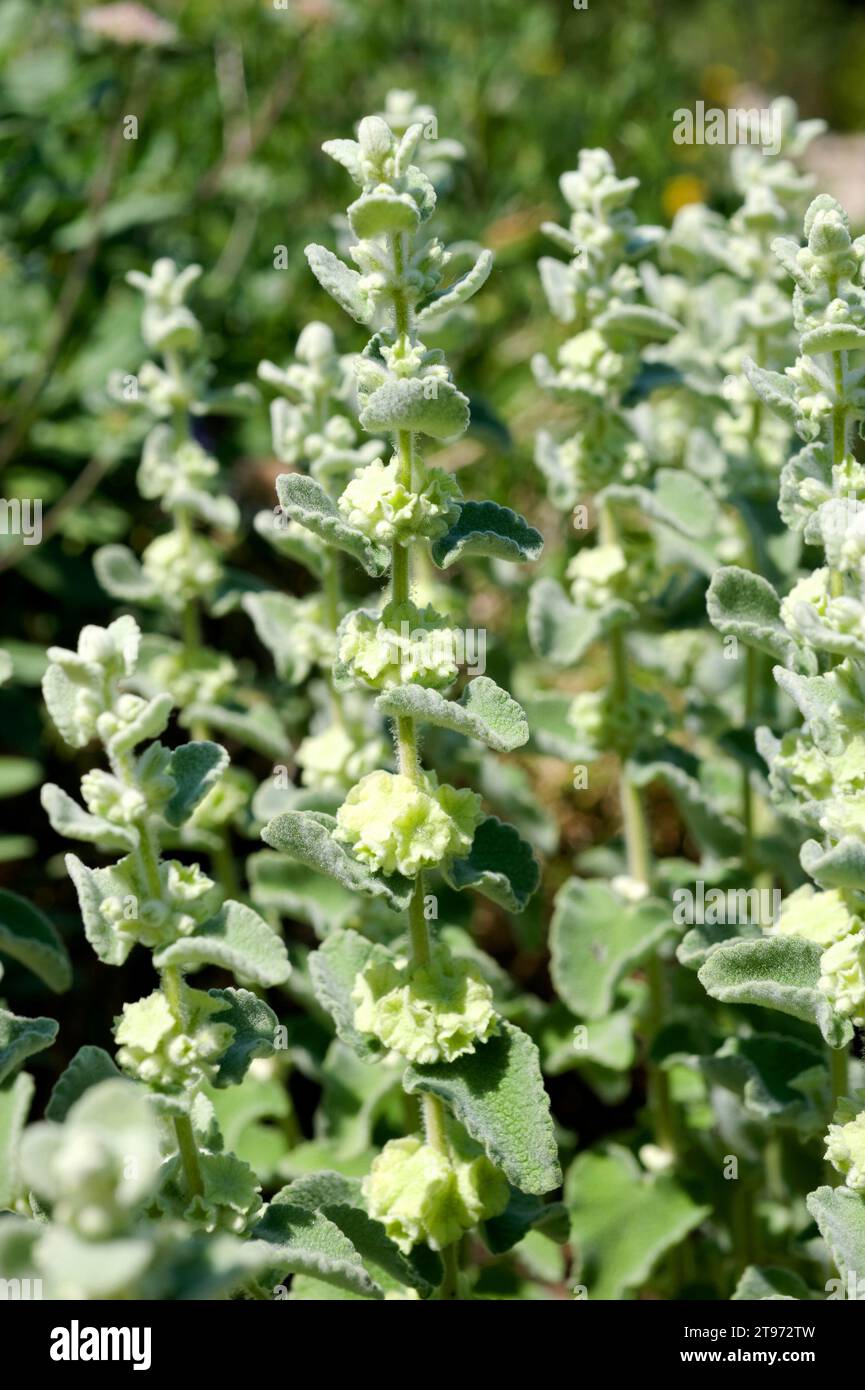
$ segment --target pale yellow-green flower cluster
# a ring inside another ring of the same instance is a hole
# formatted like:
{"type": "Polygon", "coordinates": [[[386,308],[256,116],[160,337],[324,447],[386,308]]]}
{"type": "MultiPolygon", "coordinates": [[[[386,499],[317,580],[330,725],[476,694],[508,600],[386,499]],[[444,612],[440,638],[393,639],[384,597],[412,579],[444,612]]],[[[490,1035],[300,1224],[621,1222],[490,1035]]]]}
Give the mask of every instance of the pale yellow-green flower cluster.
{"type": "Polygon", "coordinates": [[[337,813],[334,837],[349,846],[355,857],[373,869],[389,874],[399,873],[409,877],[468,853],[477,827],[482,818],[480,796],[468,789],[457,789],[447,784],[438,786],[433,774],[422,775],[417,782],[404,775],[377,770],[364,777],[349,793],[337,813]]]}
{"type": "Polygon", "coordinates": [[[389,1236],[407,1254],[416,1243],[424,1241],[438,1251],[453,1243],[481,1221],[500,1214],[508,1204],[509,1190],[505,1176],[483,1155],[469,1159],[447,1156],[415,1136],[389,1141],[375,1160],[362,1188],[369,1214],[384,1224],[389,1236]]]}
{"type": "Polygon", "coordinates": [[[459,510],[461,491],[455,478],[438,468],[417,467],[418,476],[408,488],[399,478],[400,464],[395,456],[387,465],[378,459],[358,470],[339,498],[339,507],[349,523],[380,544],[409,544],[422,538],[435,539],[446,531],[459,510]]]}
{"type": "Polygon", "coordinates": [[[412,968],[406,959],[371,960],[357,977],[350,997],[355,1004],[354,1026],[361,1032],[370,1034],[411,1062],[426,1063],[449,1061],[474,1050],[477,1043],[485,1041],[497,1027],[491,989],[473,963],[454,958],[444,945],[432,946],[429,964],[412,968]]]}
{"type": "Polygon", "coordinates": [[[863,1102],[861,1097],[856,1101],[848,1098],[842,1099],[826,1137],[826,1158],[844,1178],[846,1186],[857,1191],[865,1191],[865,1109],[860,1109],[863,1102]]]}
{"type": "Polygon", "coordinates": [[[420,610],[413,603],[389,604],[380,615],[371,615],[362,610],[352,612],[341,627],[338,646],[338,660],[357,683],[370,688],[383,691],[401,684],[417,684],[441,690],[455,682],[458,672],[457,659],[459,636],[430,606],[420,610]]]}
{"type": "Polygon", "coordinates": [[[124,1005],[122,1013],[115,1022],[115,1038],[119,1046],[117,1060],[120,1066],[132,1076],[154,1089],[168,1093],[197,1088],[202,1081],[213,1080],[219,1060],[233,1041],[236,1032],[230,1024],[213,1022],[213,1016],[225,1011],[225,1003],[204,992],[187,987],[183,991],[185,1019],[182,1025],[175,1016],[163,992],[159,990],[134,1003],[124,1005]]]}
{"type": "Polygon", "coordinates": [[[168,606],[180,610],[193,600],[209,600],[222,576],[222,566],[215,546],[207,537],[191,532],[173,530],[153,540],[142,555],[142,569],[168,606]]]}
{"type": "Polygon", "coordinates": [[[602,544],[592,547],[584,547],[570,561],[567,568],[567,576],[571,581],[572,596],[577,605],[589,608],[603,608],[613,599],[625,595],[628,587],[629,562],[620,546],[613,544],[602,544]]]}

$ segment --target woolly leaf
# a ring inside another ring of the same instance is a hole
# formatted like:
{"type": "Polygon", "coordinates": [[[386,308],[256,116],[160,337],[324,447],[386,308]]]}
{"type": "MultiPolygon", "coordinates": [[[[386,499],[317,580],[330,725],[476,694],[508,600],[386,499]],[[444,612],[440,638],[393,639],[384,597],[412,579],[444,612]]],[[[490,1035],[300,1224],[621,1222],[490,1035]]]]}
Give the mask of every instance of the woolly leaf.
{"type": "Polygon", "coordinates": [[[483,820],[476,830],[468,856],[454,861],[442,868],[443,875],[451,886],[459,890],[473,888],[511,912],[521,912],[537,889],[540,881],[540,870],[531,848],[515,828],[492,816],[483,820]]]}
{"type": "Polygon", "coordinates": [[[58,786],[48,783],[41,790],[40,799],[52,827],[63,838],[73,839],[99,846],[103,850],[129,850],[137,844],[137,833],[130,827],[114,825],[103,818],[86,812],[77,802],[58,786]]]}
{"type": "Polygon", "coordinates": [[[493,263],[493,253],[488,250],[483,250],[472,267],[451,286],[435,295],[417,314],[415,321],[418,326],[465,303],[473,297],[486,281],[491,271],[493,263]]]}
{"type": "Polygon", "coordinates": [[[125,871],[130,863],[129,857],[110,867],[91,869],[72,854],[66,854],[65,861],[67,871],[74,884],[87,939],[99,958],[106,964],[120,965],[126,960],[134,944],[132,935],[121,934],[101,911],[101,903],[109,898],[129,899],[130,893],[130,880],[125,871]]]}
{"type": "Polygon", "coordinates": [[[416,1288],[426,1297],[442,1280],[441,1262],[436,1253],[421,1246],[406,1257],[388,1236],[383,1225],[368,1215],[363,1204],[360,1181],[335,1172],[327,1170],[296,1179],[278,1193],[273,1202],[294,1204],[309,1210],[319,1211],[341,1229],[368,1265],[372,1264],[404,1286],[416,1288]]]}
{"type": "Polygon", "coordinates": [[[499,752],[510,752],[526,743],[530,734],[522,707],[489,677],[479,676],[466,685],[458,702],[450,701],[434,690],[415,685],[396,687],[378,697],[375,704],[383,713],[396,718],[406,716],[418,721],[449,729],[473,738],[499,752]]]}
{"type": "Polygon", "coordinates": [[[35,1082],[28,1073],[22,1072],[0,1086],[0,1211],[6,1210],[12,1206],[19,1191],[18,1156],[18,1147],[35,1089],[35,1082]]]}
{"type": "Polygon", "coordinates": [[[277,1016],[267,1003],[248,989],[209,989],[210,997],[223,1002],[226,1008],[212,1015],[212,1021],[223,1024],[228,1023],[234,1030],[234,1039],[220,1059],[213,1085],[218,1088],[239,1085],[243,1080],[254,1058],[273,1056],[275,1048],[276,1031],[279,1026],[277,1016]]]}
{"type": "Polygon", "coordinates": [[[714,627],[725,636],[732,635],[751,647],[767,653],[785,665],[796,665],[803,669],[812,669],[813,656],[792,640],[780,617],[780,600],[772,585],[762,576],[735,566],[719,569],[712,579],[706,598],[707,613],[714,627]]]}
{"type": "Polygon", "coordinates": [[[794,382],[786,375],[759,367],[751,359],[746,357],[743,362],[743,368],[750,385],[761,400],[772,410],[789,424],[795,426],[797,416],[796,391],[794,382]]]}
{"type": "Polygon", "coordinates": [[[468,427],[470,416],[468,399],[453,383],[433,377],[419,378],[389,378],[365,397],[359,418],[361,426],[370,433],[405,431],[418,432],[439,440],[449,440],[462,434],[468,427]]]}
{"type": "Polygon", "coordinates": [[[810,1070],[824,1065],[824,1054],[818,1047],[788,1036],[765,1034],[753,1034],[747,1037],[730,1037],[714,1055],[700,1057],[700,1067],[710,1084],[719,1085],[737,1095],[750,1114],[787,1125],[803,1124],[814,1129],[821,1127],[825,1117],[804,1090],[797,1087],[797,1079],[810,1070]]]}
{"type": "Polygon", "coordinates": [[[686,768],[665,759],[634,759],[628,763],[629,774],[636,786],[643,788],[658,780],[668,789],[689,829],[703,848],[722,856],[733,856],[739,852],[743,831],[739,823],[714,804],[710,795],[686,768]]]}
{"type": "Polygon", "coordinates": [[[558,892],[550,928],[551,972],[558,994],[576,1015],[589,1019],[606,1017],[611,1008],[617,984],[632,969],[654,951],[671,930],[670,907],[652,898],[633,905],[620,899],[603,881],[569,878],[558,892]]]}
{"type": "Polygon", "coordinates": [[[486,556],[515,562],[537,560],[543,547],[543,536],[515,512],[492,501],[478,502],[469,501],[462,504],[457,518],[447,533],[433,542],[431,549],[432,558],[439,568],[446,569],[464,555],[486,556]]]}
{"type": "Polygon", "coordinates": [[[312,244],[305,247],[305,254],[311,270],[321,285],[347,314],[361,324],[370,324],[373,314],[373,306],[368,294],[361,286],[361,275],[343,263],[338,257],[321,245],[312,244]]]}
{"type": "Polygon", "coordinates": [[[605,1153],[589,1152],[580,1155],[568,1170],[564,1196],[571,1213],[573,1233],[583,1259],[579,1279],[586,1285],[590,1300],[619,1300],[643,1285],[662,1256],[674,1247],[710,1214],[711,1208],[698,1205],[671,1176],[652,1177],[645,1174],[630,1151],[612,1145],[605,1153]]]}
{"type": "Polygon", "coordinates": [[[419,209],[408,194],[400,194],[383,184],[363,194],[346,209],[353,233],[360,239],[372,238],[384,234],[413,233],[420,224],[419,209]]]}
{"type": "Polygon", "coordinates": [[[309,969],[318,1002],[333,1018],[339,1038],[364,1061],[374,1061],[381,1057],[384,1049],[380,1041],[372,1035],[359,1032],[354,1025],[355,1005],[351,998],[351,993],[358,975],[371,959],[388,959],[388,953],[383,947],[373,944],[358,932],[352,931],[332,930],[322,945],[309,958],[309,969]]]}
{"type": "Polygon", "coordinates": [[[313,869],[334,879],[347,889],[371,897],[381,897],[393,911],[402,911],[407,907],[412,891],[412,883],[398,874],[386,878],[376,874],[352,856],[331,836],[337,820],[333,817],[317,812],[289,811],[274,817],[261,832],[262,838],[270,847],[313,869]]]}
{"type": "Polygon", "coordinates": [[[801,335],[801,352],[810,355],[839,352],[862,351],[865,347],[865,331],[851,323],[839,324],[826,322],[808,330],[801,335]]]}
{"type": "Polygon", "coordinates": [[[596,328],[607,337],[622,335],[647,341],[665,342],[681,330],[681,325],[673,318],[660,310],[647,305],[633,304],[617,304],[600,314],[596,320],[596,328]]]}
{"type": "Polygon", "coordinates": [[[217,915],[197,930],[195,934],[181,938],[154,954],[154,963],[159,970],[172,964],[192,971],[210,963],[229,970],[241,979],[247,979],[266,986],[280,984],[289,977],[290,968],[284,943],[258,914],[244,904],[229,899],[222,907],[217,915]]]}
{"type": "Polygon", "coordinates": [[[164,811],[165,818],[173,827],[183,824],[220,778],[229,764],[228,754],[221,746],[210,741],[194,741],[177,748],[172,754],[168,770],[176,785],[175,790],[164,811]]]}
{"type": "Polygon", "coordinates": [[[371,1298],[383,1298],[381,1287],[367,1274],[359,1253],[337,1225],[319,1212],[286,1202],[274,1201],[250,1233],[253,1239],[265,1241],[272,1252],[274,1267],[282,1273],[303,1273],[371,1298]]]}
{"type": "Polygon", "coordinates": [[[302,624],[309,629],[310,619],[303,616],[302,600],[276,591],[266,591],[261,593],[244,595],[242,606],[252,620],[258,638],[271,654],[278,675],[292,685],[297,685],[306,679],[313,666],[309,643],[298,641],[298,628],[302,624]]]}
{"type": "Polygon", "coordinates": [[[865,1262],[865,1195],[845,1187],[833,1188],[822,1185],[806,1197],[807,1206],[831,1252],[833,1261],[842,1277],[846,1280],[853,1276],[857,1282],[861,1280],[865,1262]]]}
{"type": "Polygon", "coordinates": [[[288,517],[304,526],[328,545],[342,550],[352,555],[371,576],[380,576],[389,568],[390,556],[386,549],[370,540],[363,532],[347,523],[323,487],[312,478],[299,474],[282,474],[277,478],[276,489],[280,504],[288,517]]]}
{"type": "Polygon", "coordinates": [[[157,587],[153,579],[146,573],[133,551],[124,545],[112,544],[101,547],[95,553],[93,559],[94,571],[101,586],[111,597],[132,604],[146,604],[152,602],[157,594],[157,587]]]}
{"type": "Polygon", "coordinates": [[[583,609],[573,604],[560,584],[553,579],[544,578],[537,581],[530,590],[527,620],[529,636],[534,652],[557,666],[572,666],[580,662],[590,647],[607,636],[616,628],[627,624],[634,616],[634,608],[626,602],[614,601],[599,609],[583,609]]]}
{"type": "Polygon", "coordinates": [[[716,531],[718,520],[718,506],[712,494],[699,478],[680,470],[661,468],[654,475],[652,490],[636,485],[614,484],[604,489],[599,495],[599,500],[634,503],[648,516],[691,538],[704,539],[712,536],[716,531]]]}
{"type": "Polygon", "coordinates": [[[110,1055],[102,1048],[91,1045],[83,1045],[76,1053],[55,1083],[45,1110],[46,1119],[61,1122],[65,1119],[69,1110],[89,1088],[105,1080],[121,1078],[121,1074],[110,1055]]]}
{"type": "Polygon", "coordinates": [[[0,1085],[23,1064],[28,1057],[51,1046],[60,1028],[56,1021],[45,1017],[19,1017],[4,1009],[0,1009],[0,1085]]]}
{"type": "Polygon", "coordinates": [[[852,1036],[852,1024],[833,1009],[826,996],[818,989],[822,950],[816,943],[792,936],[776,936],[723,944],[710,954],[697,974],[709,994],[724,1002],[751,1004],[771,1008],[817,1026],[829,1046],[836,1048],[846,1045],[852,1036]]]}
{"type": "Polygon", "coordinates": [[[404,1087],[410,1093],[432,1094],[441,1099],[495,1165],[501,1168],[512,1183],[524,1193],[540,1195],[557,1187],[562,1182],[549,1104],[541,1075],[539,1054],[531,1037],[503,1019],[497,1034],[454,1062],[409,1067],[404,1076],[404,1087]]]}
{"type": "Polygon", "coordinates": [[[806,840],[800,851],[800,861],[803,869],[821,888],[830,889],[834,888],[860,890],[865,880],[865,843],[853,836],[845,836],[828,850],[816,840],[806,840]]]}
{"type": "Polygon", "coordinates": [[[50,919],[25,899],[7,890],[0,890],[0,953],[8,955],[29,969],[50,988],[56,992],[64,992],[72,983],[71,963],[65,947],[50,919]]]}

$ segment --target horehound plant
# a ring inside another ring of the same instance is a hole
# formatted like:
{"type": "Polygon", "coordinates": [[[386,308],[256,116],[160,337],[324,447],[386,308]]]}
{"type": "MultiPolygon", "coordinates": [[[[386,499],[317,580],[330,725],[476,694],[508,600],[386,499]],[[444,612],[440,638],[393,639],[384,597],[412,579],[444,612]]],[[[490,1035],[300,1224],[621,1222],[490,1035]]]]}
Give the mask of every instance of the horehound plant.
{"type": "MultiPolygon", "coordinates": [[[[199,740],[208,740],[212,728],[271,758],[285,752],[286,737],[277,711],[241,688],[237,664],[223,651],[206,645],[202,630],[202,613],[218,618],[229,612],[256,581],[225,566],[224,552],[236,545],[241,517],[236,503],[221,487],[219,462],[197,439],[192,424],[214,413],[246,411],[258,398],[250,387],[221,391],[209,388],[213,369],[204,352],[202,326],[185,301],[202,268],[193,264],[179,271],[172,260],[161,258],[148,275],[133,270],[126,278],[144,297],[141,325],[145,346],[161,358],[144,362],[135,375],[113,374],[108,389],[115,398],[147,413],[154,422],[145,439],[136,481],[142,498],[156,502],[171,521],[171,529],[151,540],[139,560],[129,547],[112,543],[95,552],[94,567],[102,586],[114,599],[151,613],[160,631],[148,631],[141,643],[135,686],[144,696],[167,691],[178,709],[180,721],[199,740]]],[[[182,843],[210,852],[226,892],[239,893],[230,841],[230,827],[244,812],[255,784],[245,770],[229,768],[183,830],[182,843]]]]}
{"type": "MultiPolygon", "coordinates": [[[[778,737],[759,729],[756,744],[767,763],[773,798],[787,820],[810,835],[800,848],[801,866],[809,880],[784,899],[777,922],[766,931],[716,927],[706,937],[700,979],[715,998],[778,1010],[819,1030],[829,1048],[828,1068],[810,1042],[788,1045],[774,1061],[766,1050],[762,1064],[785,1076],[787,1087],[812,1097],[812,1132],[837,1107],[827,1138],[826,1157],[845,1181],[843,1188],[819,1187],[807,1201],[843,1277],[862,1277],[865,1252],[865,1178],[863,1174],[864,1102],[850,1097],[849,1047],[854,1028],[865,1026],[865,840],[861,808],[865,802],[865,472],[854,451],[865,412],[865,238],[851,239],[847,216],[835,200],[824,194],[812,201],[804,220],[805,245],[779,237],[773,251],[795,284],[793,308],[800,345],[798,360],[782,374],[745,362],[747,378],[760,400],[795,427],[805,446],[783,467],[779,509],[786,525],[824,553],[825,563],[800,579],[782,601],[768,581],[737,567],[719,572],[707,599],[710,617],[720,631],[773,656],[775,682],[802,714],[802,726],[778,737]]],[[[753,1038],[750,1047],[759,1076],[761,1056],[753,1038]]]]}
{"type": "MultiPolygon", "coordinates": [[[[147,699],[131,692],[142,638],[137,623],[126,615],[105,628],[85,626],[75,651],[50,647],[43,687],[48,712],[61,737],[76,751],[99,742],[109,767],[86,771],[81,784],[83,806],[54,784],[44,786],[41,799],[56,829],[120,860],[93,870],[73,854],[66,857],[88,940],[102,963],[120,967],[138,944],[151,951],[160,987],[125,1007],[115,1021],[116,1061],[99,1047],[82,1046],[54,1087],[45,1121],[20,1134],[32,1087],[21,1073],[3,1103],[3,1202],[22,1216],[0,1222],[0,1252],[5,1276],[43,1279],[48,1297],[174,1297],[190,1286],[235,1289],[279,1262],[280,1254],[267,1243],[246,1247],[239,1241],[263,1212],[259,1181],[250,1167],[225,1148],[206,1088],[240,1084],[254,1058],[272,1055],[280,1043],[276,1015],[256,994],[245,988],[194,989],[187,975],[213,965],[261,988],[285,981],[290,970],[284,943],[252,909],[225,896],[199,866],[163,856],[163,844],[191,815],[228,766],[227,754],[211,741],[195,741],[170,749],[160,741],[172,715],[172,697],[164,692],[147,699]]],[[[60,988],[68,971],[50,938],[32,919],[17,923],[33,954],[29,964],[60,988]]],[[[37,1042],[20,1028],[15,1066],[38,1047],[50,1046],[54,1033],[37,1042]]]]}
{"type": "MultiPolygon", "coordinates": [[[[784,270],[770,248],[776,236],[797,236],[814,180],[798,171],[797,162],[826,124],[818,120],[800,121],[795,102],[782,96],[757,116],[776,139],[777,151],[750,144],[732,146],[729,162],[730,182],[743,201],[728,219],[700,204],[683,207],[658,249],[663,275],[648,261],[640,269],[649,301],[680,320],[684,329],[654,354],[658,362],[674,367],[679,376],[636,412],[658,455],[678,463],[705,481],[724,507],[715,521],[720,538],[712,545],[690,550],[695,562],[710,576],[718,563],[738,564],[783,582],[797,562],[796,538],[784,534],[776,509],[778,476],[792,444],[792,426],[776,416],[749,389],[741,367],[746,356],[764,368],[783,368],[795,347],[795,335],[784,270]]],[[[730,804],[743,823],[742,861],[750,882],[767,883],[766,867],[759,864],[766,818],[756,797],[750,752],[739,766],[739,802],[730,804]]],[[[742,662],[738,709],[729,710],[736,736],[752,735],[756,723],[766,716],[764,657],[749,646],[742,662]]],[[[702,700],[718,709],[711,686],[702,700]]]]}
{"type": "MultiPolygon", "coordinates": [[[[386,754],[379,729],[369,729],[369,717],[356,697],[336,687],[332,674],[337,630],[348,605],[343,595],[341,551],[317,544],[303,525],[286,517],[278,506],[276,512],[262,511],[255,517],[255,528],[280,553],[306,568],[322,584],[319,591],[300,598],[277,591],[247,594],[242,601],[262,642],[271,652],[278,676],[293,687],[312,679],[316,707],[312,728],[294,752],[303,786],[314,791],[344,793],[360,776],[380,765],[386,754]]],[[[353,384],[352,359],[338,355],[332,330],[321,322],[311,322],[298,335],[294,361],[283,369],[266,360],[258,368],[259,379],[279,392],[270,405],[273,450],[279,462],[306,472],[336,501],[353,472],[381,457],[385,447],[378,439],[360,441],[346,411],[353,384]]],[[[266,810],[269,799],[266,787],[256,802],[256,809],[266,810]]]]}
{"type": "MultiPolygon", "coordinates": [[[[449,950],[437,926],[436,874],[456,889],[474,888],[516,912],[538,886],[537,864],[515,829],[483,814],[476,792],[442,783],[421,764],[420,728],[430,724],[473,738],[499,752],[525,744],[529,732],[520,706],[490,679],[479,675],[455,701],[443,694],[458,678],[459,636],[432,607],[418,608],[412,599],[413,565],[426,550],[440,568],[472,553],[519,561],[538,555],[542,539],[521,517],[493,502],[465,502],[454,477],[423,462],[423,442],[456,438],[469,426],[469,401],[454,385],[441,352],[428,350],[418,334],[435,314],[466,301],[486,279],[491,259],[486,252],[465,276],[443,289],[450,254],[425,229],[436,203],[434,187],[412,159],[425,130],[415,123],[398,139],[383,119],[369,116],[359,126],[357,140],[328,141],[324,150],[347,169],[361,191],[348,210],[355,271],[318,244],[306,249],[310,265],[323,286],[356,322],[380,324],[356,365],[361,427],[392,439],[393,457],[358,468],[335,502],[317,479],[289,473],[276,482],[281,509],[324,547],[347,551],[374,577],[391,573],[383,607],[349,612],[338,626],[334,685],[376,692],[376,709],[393,723],[398,770],[371,770],[349,790],[334,816],[295,809],[275,817],[262,833],[270,847],[405,916],[402,935],[387,945],[371,942],[358,931],[332,928],[310,962],[318,1001],[334,1019],[338,1035],[366,1064],[394,1056],[404,1061],[403,1089],[420,1100],[420,1130],[386,1144],[362,1184],[366,1208],[405,1254],[424,1244],[441,1253],[439,1297],[459,1297],[459,1249],[462,1236],[480,1226],[491,1250],[507,1249],[534,1224],[550,1222],[556,1211],[539,1200],[561,1181],[554,1136],[535,1045],[525,1033],[496,1014],[489,985],[474,960],[449,950]]],[[[327,1203],[333,1176],[325,1174],[307,1184],[308,1200],[327,1203]]]]}
{"type": "MultiPolygon", "coordinates": [[[[661,947],[671,927],[669,906],[656,896],[660,867],[653,862],[642,788],[659,779],[668,786],[701,842],[701,800],[691,761],[664,739],[673,717],[665,698],[641,681],[631,645],[642,629],[661,626],[670,572],[663,548],[664,537],[695,538],[716,514],[712,496],[701,482],[679,468],[661,467],[637,429],[631,407],[670,381],[669,373],[647,359],[648,346],[668,342],[680,331],[676,319],[644,301],[635,264],[658,241],[659,229],[639,227],[629,204],[639,181],[620,178],[604,150],[583,150],[576,170],[563,174],[560,187],[572,211],[569,228],[544,227],[571,260],[541,259],[541,277],[553,314],[573,331],[558,351],[556,365],[540,354],[532,361],[538,383],[577,413],[573,427],[562,443],[546,430],[537,435],[536,457],[553,503],[572,518],[577,532],[585,532],[594,513],[594,544],[587,539],[567,563],[570,593],[553,577],[538,580],[530,594],[529,629],[535,650],[546,662],[571,674],[600,643],[606,648],[608,676],[602,689],[543,695],[529,707],[540,748],[570,757],[576,764],[575,787],[586,789],[590,767],[607,754],[617,759],[626,861],[611,883],[570,877],[559,892],[551,926],[552,971],[558,994],[575,1016],[588,1021],[585,1062],[629,1068],[634,1053],[605,1045],[610,1028],[632,1032],[635,1014],[644,1013],[638,1028],[650,1047],[666,1019],[667,991],[661,947]],[[619,989],[629,972],[644,962],[648,982],[648,1002],[639,988],[619,989]]],[[[650,1065],[650,1097],[655,1141],[643,1154],[657,1166],[670,1166],[677,1145],[666,1069],[650,1065]]]]}

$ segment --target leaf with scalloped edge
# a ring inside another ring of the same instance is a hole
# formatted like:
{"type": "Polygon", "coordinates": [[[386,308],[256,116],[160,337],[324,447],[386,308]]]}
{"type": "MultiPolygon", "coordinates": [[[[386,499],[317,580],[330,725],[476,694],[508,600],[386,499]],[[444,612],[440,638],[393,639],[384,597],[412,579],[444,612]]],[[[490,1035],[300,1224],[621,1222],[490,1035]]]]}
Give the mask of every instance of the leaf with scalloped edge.
{"type": "Polygon", "coordinates": [[[588,1019],[605,1018],[611,1009],[618,983],[645,958],[656,951],[659,943],[673,931],[671,907],[655,899],[646,899],[636,904],[623,901],[605,881],[573,878],[567,880],[558,892],[550,928],[551,973],[559,996],[577,1016],[588,1019]]]}
{"type": "Polygon", "coordinates": [[[468,399],[452,382],[434,377],[389,378],[365,396],[361,394],[360,424],[367,432],[376,433],[407,431],[420,433],[439,440],[450,440],[463,434],[468,427],[470,416],[468,399]]]}
{"type": "Polygon", "coordinates": [[[72,968],[68,953],[53,924],[47,916],[25,899],[8,890],[0,889],[0,954],[5,954],[26,967],[55,992],[64,992],[72,984],[72,968]]]}
{"type": "Polygon", "coordinates": [[[337,823],[334,817],[319,812],[287,811],[273,818],[261,831],[261,837],[270,847],[315,870],[334,879],[344,887],[368,897],[379,897],[394,911],[402,911],[407,907],[413,886],[411,881],[397,874],[387,877],[376,874],[350,854],[331,834],[337,823]]]}
{"type": "Polygon", "coordinates": [[[265,1242],[272,1252],[274,1268],[279,1274],[304,1273],[371,1298],[383,1298],[382,1290],[366,1271],[359,1253],[337,1225],[321,1213],[285,1201],[271,1203],[260,1220],[250,1231],[252,1240],[265,1242]]]}
{"type": "Polygon", "coordinates": [[[491,501],[469,501],[462,504],[457,518],[445,535],[436,539],[431,546],[432,559],[441,570],[447,568],[465,555],[483,556],[515,562],[534,561],[539,557],[543,546],[543,536],[521,516],[510,509],[491,501]]]}
{"type": "Polygon", "coordinates": [[[394,687],[377,698],[376,707],[393,718],[409,717],[417,721],[449,729],[473,738],[500,752],[510,752],[526,743],[530,734],[522,707],[504,690],[488,677],[478,676],[465,686],[458,702],[449,700],[436,691],[416,685],[394,687]]]}
{"type": "Polygon", "coordinates": [[[565,1201],[570,1210],[574,1240],[582,1260],[577,1280],[587,1287],[589,1300],[621,1300],[644,1284],[663,1255],[681,1241],[712,1212],[710,1207],[698,1205],[674,1178],[666,1174],[655,1176],[646,1174],[630,1151],[612,1144],[603,1152],[582,1152],[568,1170],[565,1185],[565,1201]]]}
{"type": "Polygon", "coordinates": [[[697,974],[708,993],[723,1002],[755,1005],[771,1008],[817,1026],[830,1047],[839,1048],[847,1044],[854,1033],[850,1021],[837,1013],[819,987],[822,950],[816,943],[793,936],[776,936],[722,944],[708,956],[697,974]]]}
{"type": "Polygon", "coordinates": [[[400,1284],[417,1289],[425,1297],[441,1283],[443,1272],[439,1256],[425,1246],[418,1246],[407,1257],[388,1236],[383,1225],[368,1215],[363,1202],[360,1180],[329,1170],[295,1178],[274,1197],[274,1203],[288,1203],[321,1213],[340,1228],[367,1264],[374,1265],[400,1284]]]}
{"type": "Polygon", "coordinates": [[[19,1017],[4,1009],[0,1009],[0,1085],[32,1055],[49,1047],[53,1044],[59,1030],[59,1025],[55,1020],[44,1017],[19,1017]]]}
{"type": "Polygon", "coordinates": [[[482,821],[476,830],[469,855],[442,867],[442,873],[448,883],[457,890],[474,889],[511,912],[520,913],[539,887],[540,871],[531,847],[513,826],[502,822],[496,816],[489,816],[482,821]]]}
{"type": "Polygon", "coordinates": [[[276,482],[277,496],[285,514],[292,520],[304,526],[326,544],[351,554],[371,576],[378,577],[386,572],[390,564],[390,554],[386,548],[373,542],[359,529],[348,524],[323,487],[312,478],[296,473],[278,475],[276,482]]]}
{"type": "Polygon", "coordinates": [[[92,1045],[83,1045],[74,1055],[55,1083],[45,1109],[45,1119],[62,1122],[71,1108],[89,1088],[105,1080],[121,1078],[121,1074],[110,1055],[102,1048],[92,1045]]]}
{"type": "Polygon", "coordinates": [[[169,824],[176,827],[184,823],[219,780],[230,763],[226,750],[212,741],[199,740],[190,742],[177,748],[172,753],[168,771],[175,783],[175,790],[165,808],[164,815],[169,824]]]}
{"type": "Polygon", "coordinates": [[[559,1186],[561,1176],[548,1096],[544,1088],[537,1046],[525,1032],[504,1020],[500,1020],[497,1034],[474,1048],[474,1052],[447,1063],[408,1066],[403,1079],[406,1091],[437,1096],[517,1188],[527,1194],[541,1195],[559,1186]]]}
{"type": "Polygon", "coordinates": [[[357,271],[349,267],[325,247],[314,243],[305,247],[305,254],[311,270],[321,285],[347,314],[361,324],[368,325],[372,320],[374,308],[370,296],[361,286],[362,277],[357,271]]]}
{"type": "Polygon", "coordinates": [[[187,970],[194,970],[210,964],[230,970],[240,979],[249,980],[267,986],[283,983],[290,975],[290,967],[284,942],[253,909],[239,902],[228,900],[214,917],[197,929],[193,935],[182,937],[157,952],[152,959],[158,970],[173,964],[187,970]]]}
{"type": "Polygon", "coordinates": [[[242,1082],[253,1060],[274,1055],[278,1018],[267,1002],[248,989],[230,988],[208,990],[210,997],[223,1003],[225,1008],[211,1017],[214,1022],[230,1025],[234,1030],[234,1036],[229,1046],[219,1059],[218,1068],[212,1083],[217,1088],[238,1085],[242,1082]]]}
{"type": "Polygon", "coordinates": [[[751,647],[766,653],[786,665],[798,665],[802,670],[814,669],[814,656],[792,639],[780,617],[780,598],[771,584],[762,576],[736,566],[729,566],[718,570],[712,579],[706,597],[707,614],[714,627],[724,636],[732,635],[751,647]]]}

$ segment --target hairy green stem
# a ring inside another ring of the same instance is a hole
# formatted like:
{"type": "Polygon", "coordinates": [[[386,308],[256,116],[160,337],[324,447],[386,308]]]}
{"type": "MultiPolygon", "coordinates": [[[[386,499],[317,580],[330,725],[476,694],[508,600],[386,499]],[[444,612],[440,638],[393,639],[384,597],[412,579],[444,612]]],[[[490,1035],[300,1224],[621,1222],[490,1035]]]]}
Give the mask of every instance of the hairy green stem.
{"type": "Polygon", "coordinates": [[[204,1186],[199,1163],[197,1147],[191,1121],[188,1115],[173,1116],[173,1125],[181,1159],[187,1191],[191,1197],[203,1196],[204,1186]]]}

